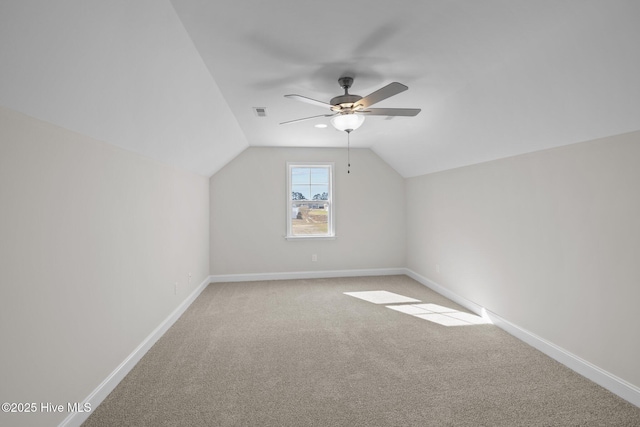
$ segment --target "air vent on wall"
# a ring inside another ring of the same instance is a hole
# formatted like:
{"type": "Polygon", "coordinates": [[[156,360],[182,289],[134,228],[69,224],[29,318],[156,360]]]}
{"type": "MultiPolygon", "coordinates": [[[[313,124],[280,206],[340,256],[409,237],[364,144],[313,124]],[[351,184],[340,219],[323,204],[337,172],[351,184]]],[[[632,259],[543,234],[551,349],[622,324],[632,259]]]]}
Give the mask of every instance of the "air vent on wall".
{"type": "Polygon", "coordinates": [[[266,107],[253,107],[254,113],[259,117],[266,117],[266,107]]]}

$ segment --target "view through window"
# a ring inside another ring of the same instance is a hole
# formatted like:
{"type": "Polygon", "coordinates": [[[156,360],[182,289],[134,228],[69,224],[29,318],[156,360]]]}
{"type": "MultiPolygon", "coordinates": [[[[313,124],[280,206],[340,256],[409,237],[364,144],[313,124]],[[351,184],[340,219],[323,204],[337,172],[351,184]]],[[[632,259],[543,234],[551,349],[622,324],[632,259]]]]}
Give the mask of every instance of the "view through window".
{"type": "Polygon", "coordinates": [[[333,220],[332,216],[333,208],[332,194],[333,172],[333,165],[329,163],[317,164],[304,164],[288,163],[288,233],[288,237],[333,237],[333,220]]]}

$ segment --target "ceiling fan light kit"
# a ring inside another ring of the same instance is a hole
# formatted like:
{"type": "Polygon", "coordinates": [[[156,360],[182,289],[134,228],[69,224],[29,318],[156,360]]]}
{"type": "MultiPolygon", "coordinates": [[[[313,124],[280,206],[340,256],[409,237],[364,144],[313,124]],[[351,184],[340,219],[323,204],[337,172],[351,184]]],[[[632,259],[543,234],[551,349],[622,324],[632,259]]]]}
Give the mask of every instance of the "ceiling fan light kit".
{"type": "Polygon", "coordinates": [[[365,120],[365,116],[356,114],[344,114],[332,117],[330,121],[334,128],[338,130],[347,132],[348,133],[357,129],[363,124],[365,120]]]}

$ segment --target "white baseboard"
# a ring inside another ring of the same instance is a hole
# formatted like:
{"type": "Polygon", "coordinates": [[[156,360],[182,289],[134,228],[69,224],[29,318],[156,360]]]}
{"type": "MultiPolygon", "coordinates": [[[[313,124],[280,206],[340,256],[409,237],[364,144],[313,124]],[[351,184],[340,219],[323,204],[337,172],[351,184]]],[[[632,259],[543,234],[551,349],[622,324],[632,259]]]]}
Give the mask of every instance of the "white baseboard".
{"type": "MultiPolygon", "coordinates": [[[[98,406],[131,370],[146,353],[168,329],[172,326],[207,286],[210,282],[210,275],[148,336],[143,341],[94,391],[82,402],[82,404],[89,403],[94,411],[98,406]]],[[[80,426],[90,416],[91,412],[76,412],[68,415],[59,425],[59,427],[69,427],[80,426]]]]}
{"type": "Polygon", "coordinates": [[[240,274],[213,275],[209,277],[211,283],[232,282],[259,281],[297,279],[329,278],[340,277],[376,276],[393,275],[402,275],[406,274],[406,268],[382,268],[378,269],[365,269],[343,270],[311,271],[289,272],[268,273],[240,274]]]}
{"type": "Polygon", "coordinates": [[[550,357],[636,406],[640,407],[640,388],[635,386],[552,343],[504,319],[481,306],[458,295],[438,284],[420,275],[409,269],[405,269],[405,274],[422,284],[488,320],[495,325],[550,357]]]}

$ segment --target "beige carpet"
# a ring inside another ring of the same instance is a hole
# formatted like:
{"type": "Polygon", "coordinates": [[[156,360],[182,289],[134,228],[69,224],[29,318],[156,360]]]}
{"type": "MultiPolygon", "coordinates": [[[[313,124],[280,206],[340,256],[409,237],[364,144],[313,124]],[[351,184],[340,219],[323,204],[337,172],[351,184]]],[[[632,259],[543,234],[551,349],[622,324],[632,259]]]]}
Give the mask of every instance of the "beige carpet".
{"type": "Polygon", "coordinates": [[[383,290],[464,311],[461,307],[405,276],[375,277],[211,284],[86,421],[86,426],[640,426],[640,410],[492,325],[444,326],[343,294],[347,292],[383,290]]]}

